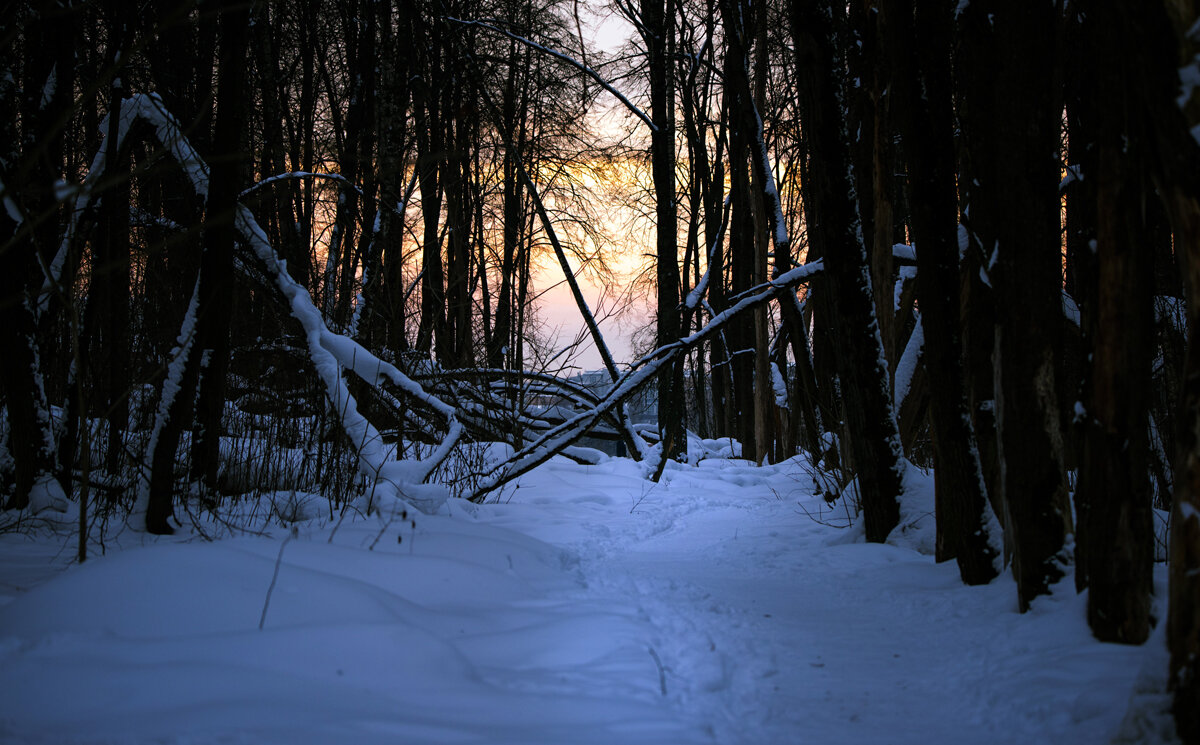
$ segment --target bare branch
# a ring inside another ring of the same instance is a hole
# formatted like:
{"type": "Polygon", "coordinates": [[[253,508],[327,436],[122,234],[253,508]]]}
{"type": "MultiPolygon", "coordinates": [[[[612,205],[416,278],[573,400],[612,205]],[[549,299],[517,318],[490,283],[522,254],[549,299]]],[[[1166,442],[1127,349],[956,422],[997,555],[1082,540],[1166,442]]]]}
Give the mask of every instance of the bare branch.
{"type": "Polygon", "coordinates": [[[630,101],[617,89],[606,80],[595,70],[570,56],[539,44],[527,38],[486,22],[477,20],[465,20],[445,15],[446,20],[466,26],[474,26],[487,29],[501,34],[535,49],[550,55],[573,66],[590,77],[606,90],[613,95],[628,109],[654,132],[658,132],[658,128],[644,112],[630,101]]]}

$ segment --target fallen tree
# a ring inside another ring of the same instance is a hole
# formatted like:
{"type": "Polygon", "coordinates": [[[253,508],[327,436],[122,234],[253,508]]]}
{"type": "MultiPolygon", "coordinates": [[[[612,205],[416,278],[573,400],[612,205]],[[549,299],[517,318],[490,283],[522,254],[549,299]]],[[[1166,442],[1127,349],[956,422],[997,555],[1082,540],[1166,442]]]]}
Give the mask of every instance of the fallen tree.
{"type": "Polygon", "coordinates": [[[698,331],[673,343],[660,347],[637,361],[614,384],[611,390],[593,407],[580,413],[542,435],[532,443],[492,468],[469,498],[476,502],[483,501],[487,495],[543,463],[580,439],[605,416],[649,382],[665,365],[673,363],[678,357],[720,332],[729,321],[741,314],[777,299],[782,301],[795,288],[823,270],[823,262],[818,260],[794,268],[732,299],[729,308],[715,316],[698,331]]]}

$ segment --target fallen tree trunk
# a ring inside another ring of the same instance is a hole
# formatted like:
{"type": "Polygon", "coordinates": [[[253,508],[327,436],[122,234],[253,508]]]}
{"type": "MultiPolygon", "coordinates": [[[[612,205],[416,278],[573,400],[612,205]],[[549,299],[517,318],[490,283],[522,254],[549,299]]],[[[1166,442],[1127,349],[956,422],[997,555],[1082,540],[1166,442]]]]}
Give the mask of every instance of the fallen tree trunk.
{"type": "Polygon", "coordinates": [[[579,439],[602,418],[653,378],[665,365],[672,364],[678,357],[719,333],[728,322],[742,313],[793,292],[795,287],[823,270],[823,263],[818,260],[795,268],[733,299],[729,307],[696,332],[673,343],[662,346],[634,363],[630,370],[623,374],[596,406],[581,413],[549,431],[505,461],[493,467],[469,497],[471,501],[480,502],[490,493],[543,463],[579,439]]]}

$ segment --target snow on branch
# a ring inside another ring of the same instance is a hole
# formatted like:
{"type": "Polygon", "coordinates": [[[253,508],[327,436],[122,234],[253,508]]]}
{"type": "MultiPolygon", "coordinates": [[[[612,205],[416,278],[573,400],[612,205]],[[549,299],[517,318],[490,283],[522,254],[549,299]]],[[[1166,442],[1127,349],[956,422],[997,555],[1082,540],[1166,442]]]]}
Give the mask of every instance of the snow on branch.
{"type": "Polygon", "coordinates": [[[781,200],[776,184],[766,144],[763,121],[753,98],[748,99],[754,116],[756,129],[755,135],[761,161],[760,166],[763,173],[763,190],[770,207],[769,217],[772,223],[773,235],[776,246],[790,246],[790,237],[787,230],[786,220],[783,214],[781,200]]]}
{"type": "Polygon", "coordinates": [[[911,244],[899,243],[895,243],[892,248],[892,252],[893,258],[905,262],[915,264],[917,260],[915,247],[911,244]]]}
{"type": "Polygon", "coordinates": [[[595,70],[570,56],[495,25],[479,20],[465,20],[450,16],[445,16],[445,20],[464,25],[483,28],[496,32],[567,63],[589,76],[599,85],[614,96],[632,113],[640,119],[654,132],[658,132],[658,127],[654,124],[651,118],[629,100],[616,88],[606,80],[595,70]]]}
{"type": "MultiPolygon", "coordinates": [[[[286,180],[304,179],[327,180],[334,181],[351,190],[365,199],[366,195],[362,188],[353,183],[340,174],[332,173],[297,171],[293,171],[275,175],[262,180],[240,192],[238,196],[239,200],[269,185],[286,180]]],[[[391,206],[380,201],[380,204],[394,213],[403,216],[403,209],[404,201],[391,206]]]]}
{"type": "Polygon", "coordinates": [[[657,375],[664,365],[716,334],[721,333],[730,320],[742,312],[777,298],[783,292],[791,292],[793,286],[809,279],[824,269],[821,259],[794,268],[783,274],[742,294],[738,300],[693,334],[661,347],[640,359],[614,383],[613,387],[591,408],[580,413],[538,437],[535,441],[489,471],[469,499],[479,502],[487,494],[543,463],[573,443],[602,418],[657,375]]]}
{"type": "MultiPolygon", "coordinates": [[[[378,484],[382,482],[392,485],[400,498],[409,497],[414,486],[425,482],[456,445],[463,431],[456,409],[430,394],[394,366],[380,359],[351,338],[330,331],[307,290],[291,277],[248,207],[238,204],[235,216],[235,227],[243,242],[250,247],[265,268],[288,303],[291,313],[301,324],[305,334],[310,358],[325,386],[327,396],[345,431],[356,446],[360,472],[378,484]],[[447,436],[429,458],[419,461],[395,461],[375,427],[361,414],[342,374],[349,369],[374,387],[388,381],[446,418],[448,429],[447,436]]],[[[208,195],[209,168],[192,147],[173,118],[162,106],[156,94],[134,96],[121,102],[118,135],[118,148],[135,122],[142,121],[152,126],[154,137],[179,165],[195,192],[204,197],[208,195]]],[[[94,185],[102,178],[106,166],[104,149],[100,149],[77,200],[74,220],[89,205],[94,185]]],[[[61,272],[61,263],[56,257],[57,271],[61,272]]]]}
{"type": "MultiPolygon", "coordinates": [[[[523,389],[529,395],[554,397],[567,402],[574,411],[591,408],[600,402],[600,394],[580,383],[547,373],[528,370],[511,370],[496,368],[470,368],[441,370],[413,376],[415,380],[427,384],[451,383],[460,398],[456,401],[461,417],[480,428],[482,432],[489,432],[489,424],[497,421],[514,422],[532,430],[545,431],[562,422],[563,413],[554,413],[553,406],[536,414],[526,410],[510,410],[511,402],[504,400],[504,396],[523,389]],[[466,403],[460,399],[464,396],[473,400],[466,403]]],[[[618,408],[604,416],[611,429],[604,429],[599,425],[590,431],[624,439],[631,452],[640,444],[644,450],[646,446],[638,430],[618,408]],[[635,438],[635,444],[629,444],[629,438],[635,438]]]]}
{"type": "Polygon", "coordinates": [[[131,519],[130,524],[144,524],[150,501],[150,475],[152,471],[151,459],[163,429],[168,421],[170,410],[179,393],[185,370],[186,360],[196,339],[196,328],[200,294],[200,282],[197,276],[175,345],[171,352],[150,436],[144,452],[144,462],[131,517],[137,516],[136,520],[131,519]]]}
{"type": "MultiPolygon", "coordinates": [[[[136,122],[145,122],[153,128],[155,138],[179,165],[195,192],[206,200],[208,192],[208,167],[186,139],[178,123],[166,109],[160,97],[154,93],[134,95],[121,101],[116,112],[118,118],[116,150],[121,149],[130,130],[136,122]]],[[[85,180],[78,190],[59,249],[49,266],[49,271],[38,299],[36,311],[39,315],[45,312],[54,287],[59,283],[80,219],[92,206],[95,189],[104,180],[109,165],[107,161],[108,143],[101,143],[94,157],[85,180]]],[[[100,131],[109,133],[112,111],[101,122],[100,131]]]]}
{"type": "Polygon", "coordinates": [[[265,266],[288,302],[292,314],[301,324],[305,333],[311,359],[326,388],[327,395],[345,430],[359,450],[360,467],[371,478],[388,482],[399,487],[402,483],[423,483],[449,454],[461,435],[463,426],[458,422],[455,409],[427,392],[393,365],[382,360],[351,338],[330,331],[307,290],[294,280],[286,270],[285,262],[277,257],[266,236],[247,207],[238,204],[235,227],[265,266]],[[357,409],[357,404],[342,375],[342,370],[351,370],[369,384],[376,386],[388,381],[444,416],[448,422],[449,434],[429,459],[417,462],[391,461],[380,434],[357,409]]]}
{"type": "Polygon", "coordinates": [[[721,224],[709,252],[705,271],[696,285],[687,295],[684,304],[686,310],[690,311],[698,307],[707,290],[717,250],[721,247],[728,224],[730,212],[732,194],[726,196],[723,207],[721,224]]]}
{"type": "Polygon", "coordinates": [[[902,354],[896,370],[895,376],[894,409],[899,411],[908,395],[917,366],[920,362],[924,349],[924,333],[922,320],[918,317],[915,327],[902,354]]]}
{"type": "Polygon", "coordinates": [[[770,286],[781,289],[799,284],[824,271],[823,259],[816,259],[782,273],[765,283],[744,291],[730,298],[731,306],[726,312],[739,304],[743,298],[758,295],[763,288],[770,286]]]}

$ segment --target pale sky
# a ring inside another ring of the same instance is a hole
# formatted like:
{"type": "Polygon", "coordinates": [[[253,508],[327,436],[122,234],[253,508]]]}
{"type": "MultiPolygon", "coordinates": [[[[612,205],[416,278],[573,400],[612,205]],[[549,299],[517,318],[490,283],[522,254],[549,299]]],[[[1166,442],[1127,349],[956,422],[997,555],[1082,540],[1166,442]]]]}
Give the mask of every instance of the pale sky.
{"type": "MultiPolygon", "coordinates": [[[[585,326],[566,283],[561,283],[541,296],[541,313],[549,328],[559,328],[557,339],[560,344],[570,343],[585,326]]],[[[593,47],[605,52],[613,52],[630,37],[633,28],[620,15],[606,8],[593,12],[591,7],[584,7],[581,11],[585,34],[589,34],[593,47]]],[[[645,322],[644,308],[639,308],[637,312],[619,323],[613,319],[600,322],[600,329],[618,366],[631,361],[630,335],[634,325],[645,322]]],[[[596,287],[585,274],[581,279],[581,288],[590,307],[600,317],[601,298],[606,294],[606,288],[596,287]]],[[[575,364],[586,370],[602,369],[601,357],[589,339],[575,364]]],[[[544,274],[539,289],[560,278],[561,273],[553,263],[554,269],[544,274]]],[[[604,108],[613,104],[612,97],[604,94],[599,104],[604,108]]],[[[631,251],[641,251],[641,247],[631,246],[631,251]]],[[[621,288],[608,288],[610,293],[621,288]]]]}

